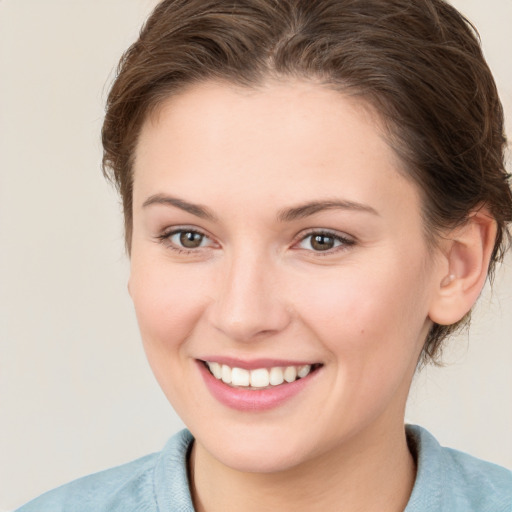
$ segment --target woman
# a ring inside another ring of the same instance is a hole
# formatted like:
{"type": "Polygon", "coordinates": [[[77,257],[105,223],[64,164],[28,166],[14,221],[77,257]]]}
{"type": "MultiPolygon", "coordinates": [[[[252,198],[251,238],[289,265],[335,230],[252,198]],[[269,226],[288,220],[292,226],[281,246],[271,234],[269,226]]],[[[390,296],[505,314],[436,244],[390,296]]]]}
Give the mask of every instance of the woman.
{"type": "Polygon", "coordinates": [[[264,510],[277,507],[287,510],[511,510],[512,474],[507,470],[440,447],[430,434],[419,427],[404,428],[404,409],[411,381],[418,365],[435,360],[445,337],[465,322],[488,276],[505,250],[512,213],[512,198],[503,164],[504,137],[502,113],[496,89],[471,27],[453,8],[441,1],[229,1],[162,1],[144,27],[139,40],[125,53],[109,97],[103,130],[104,166],[120,190],[124,207],[127,248],[131,259],[130,291],[150,365],[162,389],[189,429],[173,437],[162,453],[64,486],[20,510],[264,510]]]}

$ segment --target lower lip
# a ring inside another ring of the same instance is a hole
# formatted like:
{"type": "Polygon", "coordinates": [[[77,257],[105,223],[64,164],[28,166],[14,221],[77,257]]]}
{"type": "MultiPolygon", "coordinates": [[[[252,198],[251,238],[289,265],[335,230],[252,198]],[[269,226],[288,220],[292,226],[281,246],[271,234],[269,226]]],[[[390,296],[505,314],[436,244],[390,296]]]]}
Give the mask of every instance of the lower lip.
{"type": "Polygon", "coordinates": [[[205,366],[203,362],[198,361],[199,369],[207,387],[212,395],[221,403],[233,409],[244,411],[262,411],[276,408],[288,401],[298,394],[308,385],[318,372],[317,369],[306,377],[299,379],[291,383],[285,383],[280,385],[259,390],[251,390],[232,387],[217,379],[213,376],[205,366]]]}

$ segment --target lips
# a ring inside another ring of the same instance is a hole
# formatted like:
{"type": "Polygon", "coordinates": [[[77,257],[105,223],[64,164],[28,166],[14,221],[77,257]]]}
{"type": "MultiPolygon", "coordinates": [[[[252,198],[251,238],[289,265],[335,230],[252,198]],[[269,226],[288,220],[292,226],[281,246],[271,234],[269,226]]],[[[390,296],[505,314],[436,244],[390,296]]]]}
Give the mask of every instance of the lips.
{"type": "Polygon", "coordinates": [[[277,407],[291,399],[316,379],[316,376],[323,365],[318,363],[314,364],[305,363],[295,364],[291,362],[261,361],[246,363],[233,360],[209,360],[197,360],[200,372],[210,393],[222,404],[241,411],[261,411],[277,407]]]}

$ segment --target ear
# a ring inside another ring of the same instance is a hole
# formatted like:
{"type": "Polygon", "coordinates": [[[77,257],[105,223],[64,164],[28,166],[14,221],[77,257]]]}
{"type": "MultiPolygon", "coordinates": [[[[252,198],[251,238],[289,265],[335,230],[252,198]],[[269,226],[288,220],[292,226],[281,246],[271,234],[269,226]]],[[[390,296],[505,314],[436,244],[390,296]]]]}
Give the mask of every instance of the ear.
{"type": "Polygon", "coordinates": [[[476,301],[486,281],[489,264],[495,241],[497,229],[496,222],[487,209],[482,207],[472,213],[465,224],[455,229],[446,236],[446,242],[443,246],[443,253],[438,280],[429,312],[430,319],[437,324],[446,325],[454,324],[463,318],[470,310],[476,301]]]}

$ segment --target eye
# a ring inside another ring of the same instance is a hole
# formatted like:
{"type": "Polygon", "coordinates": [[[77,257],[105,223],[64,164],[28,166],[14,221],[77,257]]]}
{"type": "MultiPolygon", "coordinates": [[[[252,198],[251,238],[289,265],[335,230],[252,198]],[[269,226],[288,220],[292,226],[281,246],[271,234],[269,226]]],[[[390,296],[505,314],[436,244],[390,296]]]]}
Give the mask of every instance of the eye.
{"type": "Polygon", "coordinates": [[[344,248],[355,244],[354,240],[329,232],[311,232],[299,241],[298,247],[302,249],[311,250],[317,252],[325,252],[335,250],[338,248],[344,248]]]}
{"type": "Polygon", "coordinates": [[[172,234],[169,238],[171,242],[178,246],[188,249],[194,249],[203,246],[206,239],[205,235],[201,233],[194,231],[178,231],[172,234]]]}
{"type": "Polygon", "coordinates": [[[180,229],[174,229],[170,231],[167,231],[158,236],[159,241],[165,244],[170,249],[180,252],[185,252],[208,247],[211,247],[215,245],[211,239],[203,233],[193,229],[182,228],[180,229]]]}

